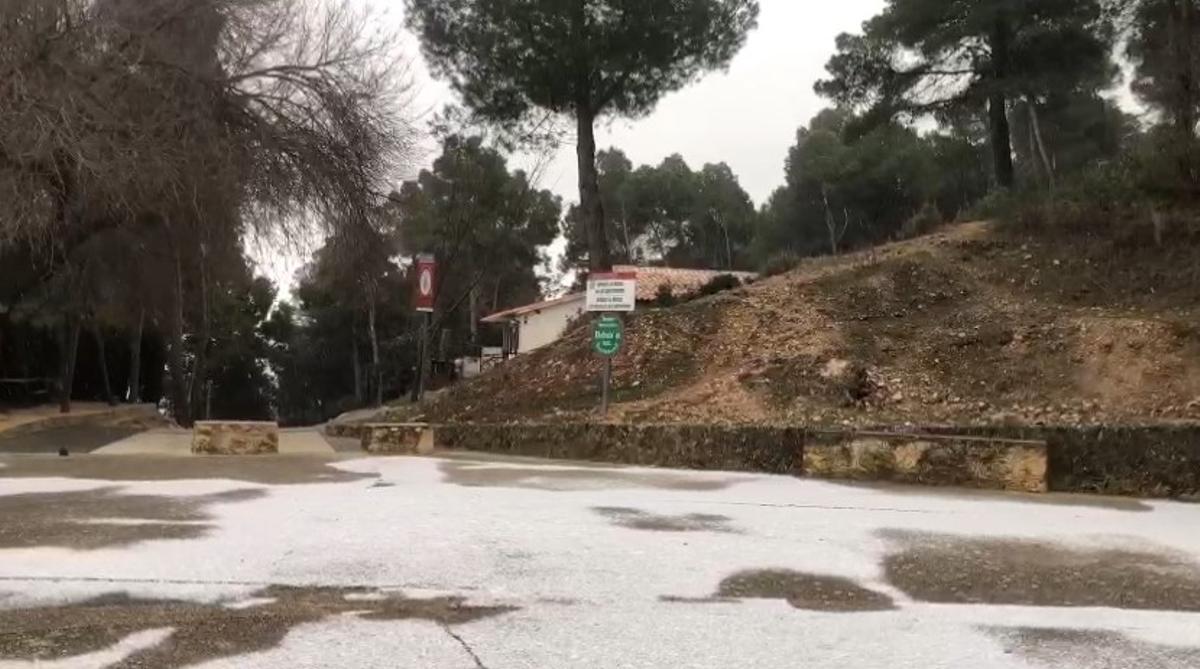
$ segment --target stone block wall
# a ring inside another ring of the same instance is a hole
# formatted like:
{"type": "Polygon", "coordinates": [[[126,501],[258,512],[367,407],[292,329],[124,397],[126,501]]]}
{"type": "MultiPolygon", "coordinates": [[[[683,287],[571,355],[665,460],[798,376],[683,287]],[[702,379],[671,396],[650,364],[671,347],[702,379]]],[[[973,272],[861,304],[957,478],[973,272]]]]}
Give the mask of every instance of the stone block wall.
{"type": "Polygon", "coordinates": [[[277,423],[257,422],[227,422],[212,421],[195,423],[191,451],[195,454],[222,455],[257,455],[278,453],[278,427],[277,423]]]}
{"type": "Polygon", "coordinates": [[[938,426],[924,429],[935,433],[1040,440],[1046,442],[1048,453],[1048,481],[1050,490],[1057,491],[1159,497],[1200,497],[1200,423],[1179,424],[1064,427],[1060,426],[1030,427],[1011,426],[967,427],[938,426]]]}
{"type": "Polygon", "coordinates": [[[363,450],[373,454],[404,455],[431,454],[435,449],[435,428],[426,424],[366,424],[358,428],[363,450]]]}
{"type": "Polygon", "coordinates": [[[1031,492],[1047,492],[1048,459],[1046,443],[1038,441],[1023,441],[976,437],[942,436],[923,434],[912,435],[878,432],[808,431],[804,447],[804,474],[819,478],[884,481],[1031,492]]]}
{"type": "Polygon", "coordinates": [[[347,423],[331,422],[324,426],[323,431],[326,436],[336,438],[346,438],[361,439],[366,430],[367,424],[363,423],[347,423]]]}
{"type": "Polygon", "coordinates": [[[561,459],[585,460],[646,466],[797,474],[801,471],[804,434],[803,429],[747,426],[625,425],[575,423],[571,424],[524,424],[502,425],[464,424],[437,426],[438,447],[453,449],[466,449],[505,454],[561,459]]]}
{"type": "MultiPolygon", "coordinates": [[[[865,431],[807,429],[799,427],[718,425],[608,425],[581,423],[573,424],[460,424],[435,426],[439,447],[542,457],[670,467],[793,474],[1023,490],[1041,490],[1163,497],[1200,497],[1200,424],[1066,427],[978,426],[925,426],[903,431],[884,425],[865,431]]],[[[355,425],[336,428],[360,435],[365,428],[355,425]]]]}

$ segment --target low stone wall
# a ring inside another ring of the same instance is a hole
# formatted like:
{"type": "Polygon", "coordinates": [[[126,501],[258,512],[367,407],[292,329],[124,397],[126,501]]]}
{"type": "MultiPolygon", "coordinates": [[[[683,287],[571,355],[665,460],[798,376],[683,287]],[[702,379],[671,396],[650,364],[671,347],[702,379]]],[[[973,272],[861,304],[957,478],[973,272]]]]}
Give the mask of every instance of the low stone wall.
{"type": "Polygon", "coordinates": [[[195,454],[222,455],[257,455],[278,453],[278,424],[265,422],[232,422],[206,421],[195,423],[191,451],[195,454]]]}
{"type": "Polygon", "coordinates": [[[359,427],[362,449],[373,454],[404,455],[431,454],[435,449],[435,428],[427,424],[366,424],[359,427]]]}
{"type": "Polygon", "coordinates": [[[325,425],[323,429],[326,436],[336,438],[348,438],[361,439],[366,431],[367,424],[361,423],[346,423],[332,422],[325,425]]]}
{"type": "Polygon", "coordinates": [[[437,426],[438,447],[548,458],[586,460],[647,466],[796,474],[801,471],[804,430],[795,428],[727,426],[632,425],[577,424],[473,425],[463,424],[437,426]]]}
{"type": "MultiPolygon", "coordinates": [[[[85,410],[67,414],[57,413],[35,417],[28,420],[17,419],[17,424],[0,431],[7,436],[33,433],[45,430],[72,427],[107,426],[142,423],[152,426],[159,424],[165,426],[170,424],[158,415],[157,408],[154,404],[142,404],[138,405],[120,405],[97,410],[85,410]]],[[[0,426],[7,421],[0,420],[0,426]]]]}
{"type": "Polygon", "coordinates": [[[821,478],[895,482],[1032,492],[1047,492],[1047,444],[1039,441],[997,439],[993,438],[871,432],[815,431],[806,432],[803,470],[805,475],[821,478]]]}
{"type": "Polygon", "coordinates": [[[1161,497],[1200,497],[1200,424],[1186,424],[1067,427],[1028,427],[1010,426],[957,428],[944,426],[925,429],[936,433],[1039,440],[1047,443],[1049,489],[1054,491],[1161,497]]]}
{"type": "MultiPolygon", "coordinates": [[[[820,430],[795,427],[672,425],[607,425],[578,423],[574,424],[460,424],[435,426],[438,447],[561,459],[571,459],[652,466],[741,471],[1033,491],[1078,492],[1156,497],[1200,497],[1200,424],[1091,427],[927,426],[901,432],[885,426],[865,431],[820,430]]],[[[337,428],[349,436],[361,436],[366,427],[352,424],[337,428]]]]}

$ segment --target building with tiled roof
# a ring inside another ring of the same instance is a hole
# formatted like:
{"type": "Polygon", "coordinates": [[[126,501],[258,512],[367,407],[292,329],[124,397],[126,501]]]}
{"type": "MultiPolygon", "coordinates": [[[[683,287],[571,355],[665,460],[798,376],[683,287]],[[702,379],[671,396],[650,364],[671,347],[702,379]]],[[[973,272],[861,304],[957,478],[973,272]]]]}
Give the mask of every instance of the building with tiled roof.
{"type": "MultiPolygon", "coordinates": [[[[485,317],[480,322],[505,327],[503,348],[506,355],[527,353],[547,345],[559,339],[572,321],[585,312],[585,293],[579,292],[554,299],[505,310],[485,317]]],[[[704,286],[719,276],[731,275],[744,282],[754,279],[757,275],[745,272],[631,266],[623,265],[614,267],[613,271],[619,273],[637,273],[636,297],[639,305],[653,303],[668,291],[673,298],[681,299],[697,295],[704,286]]]]}

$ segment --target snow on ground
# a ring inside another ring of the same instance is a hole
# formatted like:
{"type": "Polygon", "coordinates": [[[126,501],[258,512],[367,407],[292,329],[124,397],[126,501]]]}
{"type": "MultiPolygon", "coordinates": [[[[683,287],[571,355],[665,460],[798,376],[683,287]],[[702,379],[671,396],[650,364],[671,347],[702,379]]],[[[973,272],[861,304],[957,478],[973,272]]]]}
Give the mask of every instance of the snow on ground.
{"type": "MultiPolygon", "coordinates": [[[[888,582],[880,563],[894,547],[881,532],[897,530],[969,536],[1037,539],[1082,549],[1145,551],[1200,562],[1200,506],[1150,502],[1145,510],[1031,503],[1026,498],[979,497],[854,487],[782,477],[502,462],[404,458],[359,460],[338,464],[344,470],[381,476],[347,483],[266,486],[221,480],[121,482],[123,495],[196,496],[249,488],[266,488],[264,497],[209,506],[215,530],[197,539],[156,541],[90,551],[42,548],[0,550],[0,609],[63,604],[111,592],[252,607],[254,593],[270,584],[360,586],[402,590],[408,597],[463,596],[472,604],[510,604],[519,610],[454,627],[488,668],[521,667],[991,667],[1002,669],[1044,666],[1009,647],[990,627],[1097,631],[1141,643],[1200,649],[1200,613],[916,603],[888,582]],[[796,610],[782,600],[664,601],[662,597],[700,599],[712,596],[723,579],[740,571],[771,568],[842,577],[895,599],[897,610],[853,613],[796,610]],[[667,519],[699,514],[727,517],[720,529],[680,532],[631,529],[596,508],[624,508],[667,519]]],[[[475,667],[467,650],[439,624],[425,621],[368,621],[342,615],[292,629],[280,646],[249,655],[215,660],[202,667],[475,667]]],[[[113,484],[69,479],[0,479],[0,495],[88,490],[113,484]]],[[[1090,659],[1081,669],[1109,667],[1090,659]]]]}

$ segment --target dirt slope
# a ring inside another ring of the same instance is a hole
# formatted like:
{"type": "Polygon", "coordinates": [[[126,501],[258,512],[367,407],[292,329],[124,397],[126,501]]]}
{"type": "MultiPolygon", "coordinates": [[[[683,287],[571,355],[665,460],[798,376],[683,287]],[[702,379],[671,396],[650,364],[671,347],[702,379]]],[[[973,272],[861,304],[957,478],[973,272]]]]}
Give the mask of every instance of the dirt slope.
{"type": "MultiPolygon", "coordinates": [[[[1052,423],[1200,419],[1200,244],[1177,244],[1163,248],[1106,241],[1018,236],[988,223],[958,225],[933,235],[858,254],[810,261],[791,273],[668,310],[640,312],[628,321],[626,350],[615,363],[615,421],[802,422],[812,424],[945,423],[1052,423]]],[[[451,390],[425,408],[425,419],[495,421],[530,419],[558,420],[594,416],[600,363],[589,351],[589,332],[582,326],[555,344],[451,390]]]]}

